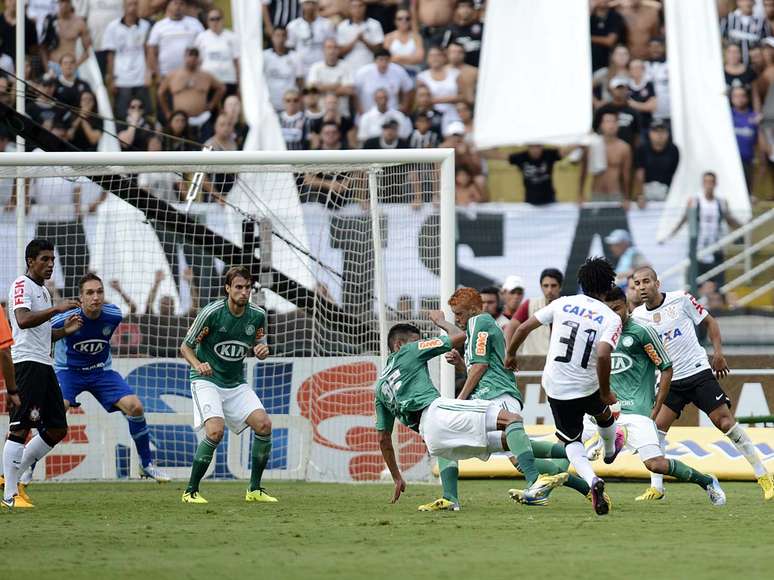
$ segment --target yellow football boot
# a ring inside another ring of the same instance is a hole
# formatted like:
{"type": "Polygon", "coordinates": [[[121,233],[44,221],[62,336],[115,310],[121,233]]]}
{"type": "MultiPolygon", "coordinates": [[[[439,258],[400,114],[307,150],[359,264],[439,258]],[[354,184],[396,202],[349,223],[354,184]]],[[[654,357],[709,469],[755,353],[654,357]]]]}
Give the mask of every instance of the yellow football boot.
{"type": "Polygon", "coordinates": [[[258,502],[271,503],[278,502],[278,499],[274,497],[269,495],[264,488],[260,488],[254,491],[247,490],[245,497],[245,502],[258,502]]]}
{"type": "Polygon", "coordinates": [[[202,504],[206,504],[209,502],[202,497],[198,491],[194,492],[185,492],[182,496],[182,503],[202,504]]]}
{"type": "Polygon", "coordinates": [[[766,501],[774,499],[774,477],[770,473],[757,479],[757,483],[762,489],[764,493],[764,498],[766,501]]]}
{"type": "Polygon", "coordinates": [[[459,503],[453,502],[444,498],[440,498],[429,503],[418,506],[418,511],[424,512],[435,511],[459,511],[460,507],[459,503]]]}
{"type": "Polygon", "coordinates": [[[660,500],[665,497],[665,492],[654,487],[649,487],[640,495],[635,498],[635,501],[651,501],[660,500]]]}

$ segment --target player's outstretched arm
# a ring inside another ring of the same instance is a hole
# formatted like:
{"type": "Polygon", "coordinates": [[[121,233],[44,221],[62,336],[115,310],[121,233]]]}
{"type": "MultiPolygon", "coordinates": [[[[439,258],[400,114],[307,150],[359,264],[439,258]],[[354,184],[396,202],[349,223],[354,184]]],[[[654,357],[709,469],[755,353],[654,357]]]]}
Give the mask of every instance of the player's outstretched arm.
{"type": "Polygon", "coordinates": [[[184,342],[181,346],[181,354],[188,364],[199,374],[203,376],[212,376],[213,371],[209,363],[202,362],[197,358],[195,353],[191,347],[190,347],[184,342]]]}
{"type": "Polygon", "coordinates": [[[462,389],[457,398],[463,400],[468,399],[476,388],[481,379],[488,369],[490,365],[483,363],[472,364],[467,374],[467,377],[462,389]]]}
{"type": "Polygon", "coordinates": [[[505,365],[508,369],[517,370],[516,353],[518,349],[531,332],[543,324],[533,315],[517,327],[508,342],[505,365]]]}
{"type": "Polygon", "coordinates": [[[397,502],[401,494],[406,488],[406,484],[402,477],[396,458],[392,441],[392,432],[380,429],[379,434],[379,439],[380,449],[385,462],[392,476],[395,486],[391,503],[397,502]]]}
{"type": "Polygon", "coordinates": [[[713,354],[711,360],[711,366],[718,379],[723,378],[729,374],[730,370],[723,354],[721,336],[719,324],[709,313],[700,324],[704,326],[707,332],[708,337],[713,345],[713,354]]]}
{"type": "Polygon", "coordinates": [[[604,404],[610,405],[616,402],[616,398],[610,387],[610,375],[612,364],[612,353],[613,347],[606,342],[600,342],[597,347],[597,376],[598,378],[600,398],[604,404]]]}
{"type": "Polygon", "coordinates": [[[65,300],[56,306],[43,310],[33,312],[26,308],[18,308],[13,311],[18,325],[20,329],[27,329],[36,327],[46,322],[56,315],[78,307],[79,303],[75,300],[65,300]]]}
{"type": "Polygon", "coordinates": [[[10,347],[0,349],[0,373],[5,382],[6,398],[6,407],[9,408],[20,406],[21,404],[15,380],[15,374],[10,347]]]}
{"type": "Polygon", "coordinates": [[[465,333],[453,324],[447,321],[442,311],[438,310],[429,313],[430,320],[437,326],[446,332],[450,339],[453,348],[460,348],[464,345],[466,337],[465,333]]]}

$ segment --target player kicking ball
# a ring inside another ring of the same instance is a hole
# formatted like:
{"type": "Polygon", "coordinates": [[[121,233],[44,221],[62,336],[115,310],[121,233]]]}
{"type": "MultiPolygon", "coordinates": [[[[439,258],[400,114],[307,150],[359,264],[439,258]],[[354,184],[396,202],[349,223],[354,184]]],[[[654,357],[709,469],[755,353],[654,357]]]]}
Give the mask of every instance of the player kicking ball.
{"type": "MultiPolygon", "coordinates": [[[[654,270],[649,267],[642,267],[633,272],[633,283],[644,303],[633,310],[632,317],[652,326],[659,335],[673,363],[673,376],[669,392],[655,418],[663,451],[667,431],[688,404],[692,404],[708,415],[715,427],[722,431],[750,464],[767,501],[774,499],[774,480],[763,464],[749,436],[730,412],[731,403],[718,381],[730,372],[723,354],[720,331],[717,321],[688,292],[678,291],[664,293],[660,291],[660,283],[654,270]],[[710,362],[695,333],[695,325],[703,325],[712,344],[714,352],[710,362]]],[[[636,499],[641,501],[658,500],[664,497],[663,475],[653,474],[651,478],[651,487],[636,499]]]]}
{"type": "MultiPolygon", "coordinates": [[[[430,313],[430,320],[449,335],[421,341],[420,329],[411,324],[395,324],[388,333],[389,357],[376,385],[375,400],[376,420],[381,452],[394,481],[393,504],[399,499],[406,486],[399,469],[392,442],[392,432],[396,419],[421,435],[431,456],[451,461],[476,457],[486,461],[492,452],[509,451],[514,454],[529,485],[523,494],[532,501],[547,497],[553,488],[562,484],[567,477],[539,475],[528,437],[525,433],[521,416],[504,409],[496,401],[482,400],[464,400],[442,397],[431,381],[427,365],[428,361],[453,349],[463,347],[466,334],[445,319],[441,311],[430,313]]],[[[449,500],[443,509],[460,509],[449,500]]]]}
{"type": "Polygon", "coordinates": [[[614,284],[615,273],[611,265],[603,258],[594,258],[586,261],[578,270],[578,282],[584,294],[559,298],[536,312],[515,331],[508,346],[507,368],[517,370],[516,351],[530,333],[541,325],[552,324],[549,349],[542,377],[542,385],[547,395],[556,426],[556,435],[565,445],[566,454],[576,471],[590,486],[593,509],[599,516],[609,513],[611,502],[605,491],[605,482],[596,475],[588,459],[582,440],[584,415],[589,414],[595,418],[605,449],[604,463],[612,463],[622,448],[624,443],[622,434],[616,432],[615,420],[609,406],[617,401],[610,388],[611,355],[618,342],[621,329],[621,320],[603,301],[614,284]]]}
{"type": "Polygon", "coordinates": [[[181,347],[181,353],[190,366],[191,391],[194,404],[194,429],[204,431],[204,438],[197,447],[187,488],[182,496],[182,503],[205,504],[209,502],[199,493],[199,486],[223,437],[226,425],[232,432],[240,433],[249,427],[253,432],[251,455],[251,478],[245,497],[246,502],[277,502],[261,485],[261,479],[271,453],[271,421],[256,393],[246,384],[244,359],[251,352],[261,361],[269,355],[269,348],[263,341],[265,337],[266,315],[264,310],[249,303],[252,286],[252,275],[245,267],[232,267],[226,272],[225,283],[226,297],[211,303],[200,311],[189,330],[181,347]]]}
{"type": "Polygon", "coordinates": [[[670,475],[679,480],[694,483],[705,489],[713,505],[720,506],[726,504],[726,497],[716,477],[699,472],[677,460],[666,459],[659,443],[658,432],[653,418],[657,416],[668,394],[672,377],[672,362],[655,330],[644,323],[636,321],[630,316],[624,291],[616,286],[607,294],[606,303],[622,320],[621,337],[612,356],[611,387],[619,402],[622,411],[616,423],[626,431],[627,447],[637,452],[647,469],[653,473],[670,475]],[[653,389],[656,368],[661,371],[657,398],[653,389]]]}
{"type": "Polygon", "coordinates": [[[85,392],[91,393],[108,413],[121,411],[127,419],[130,433],[140,458],[142,475],[162,483],[171,480],[166,473],[154,465],[150,445],[150,433],[145,419],[143,406],[138,397],[120,374],[111,369],[112,358],[110,348],[111,337],[123,319],[120,309],[113,304],[105,303],[103,282],[96,274],[88,273],[82,277],[79,283],[79,295],[81,306],[53,317],[52,326],[53,330],[62,329],[70,317],[77,316],[83,321],[82,327],[76,332],[57,342],[54,351],[54,366],[66,409],[75,405],[79,395],[85,392]]]}

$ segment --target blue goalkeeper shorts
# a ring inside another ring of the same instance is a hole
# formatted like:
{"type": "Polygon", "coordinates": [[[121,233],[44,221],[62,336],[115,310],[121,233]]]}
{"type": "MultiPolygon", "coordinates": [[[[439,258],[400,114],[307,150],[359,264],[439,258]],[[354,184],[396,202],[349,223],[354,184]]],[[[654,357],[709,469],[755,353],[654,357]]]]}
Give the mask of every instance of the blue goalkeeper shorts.
{"type": "Polygon", "coordinates": [[[63,399],[73,404],[82,392],[89,392],[96,398],[106,411],[111,412],[119,410],[115,405],[120,399],[128,395],[136,394],[117,371],[100,369],[92,371],[59,370],[56,374],[61,388],[63,399]]]}

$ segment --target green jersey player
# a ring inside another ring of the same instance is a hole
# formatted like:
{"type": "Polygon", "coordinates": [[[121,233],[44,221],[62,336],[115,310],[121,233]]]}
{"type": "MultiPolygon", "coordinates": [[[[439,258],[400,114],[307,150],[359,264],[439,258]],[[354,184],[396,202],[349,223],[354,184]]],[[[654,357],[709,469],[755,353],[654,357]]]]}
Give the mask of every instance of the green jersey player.
{"type": "MultiPolygon", "coordinates": [[[[529,441],[524,430],[521,416],[501,408],[496,402],[484,400],[461,400],[442,397],[431,381],[427,365],[428,361],[464,344],[465,334],[445,320],[442,312],[432,312],[430,319],[449,335],[421,340],[419,328],[410,324],[398,324],[392,327],[388,335],[388,346],[391,353],[377,383],[375,395],[376,427],[380,434],[380,449],[395,483],[392,501],[398,500],[406,486],[399,469],[392,442],[392,431],[396,419],[411,429],[420,433],[431,456],[453,461],[475,457],[486,460],[491,452],[509,450],[517,457],[529,485],[524,494],[533,501],[547,496],[553,488],[562,483],[566,477],[539,475],[529,441]]],[[[443,509],[456,510],[460,507],[450,501],[443,509]]]]}
{"type": "Polygon", "coordinates": [[[611,387],[617,397],[621,413],[616,423],[626,430],[626,447],[638,453],[646,468],[651,472],[670,475],[679,480],[695,483],[705,489],[713,505],[725,505],[725,495],[716,478],[697,471],[677,460],[666,459],[660,445],[656,425],[654,421],[668,393],[672,376],[672,362],[655,330],[643,322],[634,320],[629,314],[626,295],[621,288],[615,287],[607,294],[606,303],[622,320],[622,333],[612,357],[611,387]],[[658,396],[654,390],[656,369],[660,370],[658,396]]]}
{"type": "Polygon", "coordinates": [[[251,478],[245,498],[248,502],[277,502],[261,486],[261,478],[271,453],[271,421],[256,393],[246,384],[244,359],[251,352],[259,359],[265,359],[270,352],[265,342],[266,314],[264,310],[249,303],[253,277],[246,268],[232,267],[227,271],[225,281],[226,298],[215,301],[201,310],[189,330],[181,347],[181,354],[191,366],[190,378],[194,409],[194,426],[196,430],[204,429],[204,437],[196,450],[189,483],[182,497],[184,503],[207,504],[199,492],[199,485],[209,466],[226,426],[237,434],[249,427],[253,430],[251,478]]]}

